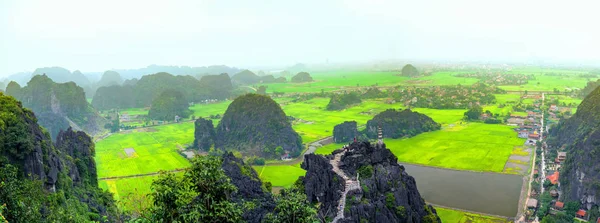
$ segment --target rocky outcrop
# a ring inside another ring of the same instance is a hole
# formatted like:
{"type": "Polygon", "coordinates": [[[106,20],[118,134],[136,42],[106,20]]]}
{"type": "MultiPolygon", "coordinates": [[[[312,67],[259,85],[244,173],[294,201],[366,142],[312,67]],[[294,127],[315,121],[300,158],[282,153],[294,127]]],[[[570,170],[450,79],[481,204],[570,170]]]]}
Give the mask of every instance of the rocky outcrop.
{"type": "Polygon", "coordinates": [[[414,112],[409,109],[399,111],[394,109],[389,109],[378,114],[372,119],[367,122],[365,132],[368,137],[374,139],[378,137],[378,128],[380,127],[382,130],[384,138],[397,138],[414,136],[424,132],[439,130],[441,126],[428,116],[417,112],[414,112]]]}
{"type": "Polygon", "coordinates": [[[600,161],[600,87],[598,87],[587,96],[578,107],[576,114],[570,118],[562,121],[556,126],[550,129],[549,136],[547,142],[549,149],[557,151],[563,151],[567,152],[567,157],[561,169],[560,176],[561,187],[563,192],[561,196],[568,201],[576,200],[581,202],[588,209],[600,203],[600,161]]]}
{"type": "Polygon", "coordinates": [[[197,149],[202,150],[208,151],[213,144],[214,144],[215,136],[215,130],[212,122],[213,121],[202,118],[198,118],[195,122],[195,126],[194,139],[193,147],[197,149]]]}
{"type": "Polygon", "coordinates": [[[69,166],[69,175],[75,184],[85,183],[97,186],[97,170],[94,158],[95,154],[95,146],[91,138],[85,132],[79,131],[73,131],[71,127],[65,131],[61,131],[56,139],[55,148],[60,151],[62,155],[67,156],[65,164],[69,166]]]}
{"type": "Polygon", "coordinates": [[[352,142],[356,136],[357,138],[358,136],[357,124],[356,121],[346,121],[343,123],[339,124],[334,127],[333,132],[333,138],[334,142],[339,143],[345,143],[352,142]]]}
{"type": "Polygon", "coordinates": [[[251,201],[257,205],[252,209],[244,212],[243,216],[242,216],[245,222],[262,222],[265,216],[275,208],[275,202],[270,192],[263,185],[254,169],[250,166],[245,164],[241,159],[236,157],[229,151],[222,156],[222,168],[227,176],[230,178],[232,183],[238,188],[237,192],[232,194],[232,199],[234,202],[242,204],[247,201],[251,201]]]}
{"type": "Polygon", "coordinates": [[[383,145],[373,146],[367,142],[351,143],[347,149],[334,151],[331,155],[323,156],[311,154],[305,156],[305,160],[301,167],[307,171],[303,181],[309,201],[321,203],[319,207],[319,217],[325,221],[333,221],[338,215],[338,205],[341,199],[346,199],[343,206],[343,217],[337,222],[441,222],[434,208],[427,205],[420,195],[414,178],[406,173],[404,167],[397,163],[397,158],[383,145]],[[334,169],[335,164],[344,174],[337,174],[334,169]],[[355,188],[352,184],[354,182],[360,183],[360,189],[355,188]],[[343,182],[343,177],[347,177],[349,181],[343,182]],[[339,162],[334,160],[339,157],[339,162]],[[349,191],[347,187],[352,187],[349,191]]]}
{"type": "MultiPolygon", "coordinates": [[[[11,176],[20,181],[40,180],[47,192],[60,192],[54,199],[69,199],[68,203],[70,207],[75,207],[82,212],[88,212],[93,215],[85,216],[91,220],[99,220],[100,215],[106,215],[109,206],[115,207],[111,197],[98,188],[97,183],[96,165],[94,159],[94,144],[91,138],[85,133],[80,131],[76,132],[69,128],[65,131],[60,131],[57,137],[56,145],[53,145],[48,132],[40,126],[34,113],[30,110],[23,108],[22,104],[13,98],[0,93],[0,168],[4,168],[7,163],[19,169],[19,175],[11,176]]],[[[51,214],[52,208],[40,210],[42,217],[51,214]]],[[[10,196],[15,191],[9,191],[2,194],[10,196]]],[[[60,205],[55,203],[44,203],[44,205],[60,205]]],[[[16,208],[9,204],[9,208],[16,208]]],[[[115,220],[112,216],[109,220],[115,220]]]]}
{"type": "Polygon", "coordinates": [[[92,110],[86,100],[84,91],[81,87],[72,82],[62,83],[56,83],[46,75],[36,75],[28,82],[27,86],[20,88],[17,86],[12,86],[11,92],[6,92],[10,95],[23,102],[23,106],[27,107],[36,113],[40,124],[49,131],[52,139],[56,137],[61,130],[65,130],[69,126],[75,127],[76,126],[80,127],[90,135],[94,135],[100,132],[101,128],[104,124],[105,120],[92,110]]]}
{"type": "Polygon", "coordinates": [[[284,112],[279,105],[274,100],[267,96],[255,94],[246,94],[235,99],[229,106],[218,125],[216,131],[217,139],[215,143],[216,148],[228,150],[238,150],[247,155],[256,155],[266,157],[277,157],[283,153],[288,152],[293,156],[298,156],[302,148],[300,136],[293,130],[284,112]]]}

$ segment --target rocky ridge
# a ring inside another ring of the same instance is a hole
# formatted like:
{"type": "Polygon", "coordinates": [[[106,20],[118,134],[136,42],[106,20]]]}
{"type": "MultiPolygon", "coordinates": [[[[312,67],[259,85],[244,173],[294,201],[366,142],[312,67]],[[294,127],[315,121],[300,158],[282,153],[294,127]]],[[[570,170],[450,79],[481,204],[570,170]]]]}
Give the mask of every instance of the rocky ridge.
{"type": "Polygon", "coordinates": [[[441,222],[434,208],[426,204],[424,200],[419,193],[414,178],[406,173],[404,167],[397,163],[397,159],[385,145],[372,145],[368,142],[358,142],[350,144],[346,148],[334,151],[331,155],[326,156],[311,154],[306,155],[301,167],[308,171],[303,179],[306,194],[309,202],[320,203],[318,213],[320,218],[324,221],[351,222],[441,222]]]}

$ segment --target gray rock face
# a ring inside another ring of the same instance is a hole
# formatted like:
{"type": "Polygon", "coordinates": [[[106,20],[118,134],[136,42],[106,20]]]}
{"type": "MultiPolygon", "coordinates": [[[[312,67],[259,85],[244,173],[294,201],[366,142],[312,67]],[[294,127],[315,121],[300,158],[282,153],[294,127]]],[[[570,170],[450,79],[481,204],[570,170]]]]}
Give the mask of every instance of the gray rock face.
{"type": "Polygon", "coordinates": [[[355,137],[359,137],[358,136],[357,124],[356,121],[346,121],[343,123],[339,124],[334,127],[333,132],[333,138],[334,142],[339,143],[345,143],[352,142],[355,137]]]}
{"type": "Polygon", "coordinates": [[[249,165],[245,165],[241,159],[237,158],[230,152],[223,154],[223,159],[222,168],[227,176],[231,179],[231,181],[239,190],[232,195],[232,199],[237,203],[242,204],[246,201],[254,201],[258,205],[252,210],[244,212],[243,216],[242,216],[245,222],[262,222],[262,221],[266,214],[273,211],[275,207],[275,203],[271,195],[263,186],[256,172],[249,165]]]}
{"type": "Polygon", "coordinates": [[[215,136],[215,130],[213,124],[211,120],[203,119],[204,118],[199,118],[195,121],[195,125],[194,142],[193,147],[198,149],[201,150],[209,150],[212,145],[214,144],[215,136]]]}
{"type": "Polygon", "coordinates": [[[65,159],[65,165],[68,166],[69,174],[74,183],[79,184],[85,182],[91,183],[92,185],[97,186],[97,170],[94,158],[95,152],[95,146],[91,139],[85,132],[79,131],[73,131],[71,127],[65,131],[60,132],[56,139],[55,148],[60,151],[62,155],[70,157],[72,159],[65,159]],[[75,160],[72,162],[69,160],[75,160]]]}
{"type": "MultiPolygon", "coordinates": [[[[404,167],[397,163],[397,158],[383,145],[374,147],[367,142],[360,142],[351,144],[339,163],[339,167],[347,176],[354,178],[358,177],[362,190],[351,190],[347,195],[343,218],[339,222],[441,222],[434,208],[427,205],[420,195],[414,178],[406,173],[404,167]]],[[[302,168],[308,171],[304,180],[305,190],[309,200],[313,202],[318,199],[321,204],[318,215],[324,220],[330,220],[334,218],[337,212],[336,205],[339,200],[339,192],[344,190],[342,182],[335,183],[332,167],[328,162],[332,155],[325,156],[312,155],[306,155],[302,168]]],[[[336,150],[334,155],[342,151],[336,150]]]]}
{"type": "Polygon", "coordinates": [[[336,174],[333,170],[329,160],[333,156],[326,157],[319,155],[311,154],[307,154],[304,161],[301,165],[301,168],[307,170],[305,177],[303,178],[303,182],[308,201],[312,203],[320,202],[321,204],[318,213],[319,217],[323,219],[332,219],[336,216],[338,200],[341,198],[344,187],[343,179],[336,174]]]}

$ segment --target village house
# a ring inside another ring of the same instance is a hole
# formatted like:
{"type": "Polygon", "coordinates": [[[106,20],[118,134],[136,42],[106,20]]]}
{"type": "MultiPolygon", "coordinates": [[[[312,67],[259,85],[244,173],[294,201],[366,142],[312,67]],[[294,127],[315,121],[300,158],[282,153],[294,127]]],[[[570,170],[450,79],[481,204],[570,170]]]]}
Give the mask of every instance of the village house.
{"type": "Polygon", "coordinates": [[[539,140],[540,137],[539,134],[535,133],[531,133],[533,134],[529,134],[528,137],[528,138],[532,139],[539,140]]]}
{"type": "Polygon", "coordinates": [[[558,210],[562,210],[564,207],[564,203],[559,201],[557,201],[556,203],[555,201],[554,208],[554,209],[558,210]]]}
{"type": "Polygon", "coordinates": [[[554,185],[558,184],[559,180],[559,173],[560,172],[556,171],[551,175],[547,176],[546,180],[547,179],[551,181],[550,182],[554,185]]]}
{"type": "Polygon", "coordinates": [[[585,219],[586,213],[586,211],[582,209],[578,210],[576,213],[576,217],[578,218],[585,219]]]}
{"type": "Polygon", "coordinates": [[[524,125],[525,119],[517,118],[510,118],[506,120],[509,125],[516,125],[520,126],[524,125]]]}
{"type": "Polygon", "coordinates": [[[553,103],[550,107],[550,110],[553,111],[557,111],[558,109],[558,107],[554,104],[553,103]]]}
{"type": "Polygon", "coordinates": [[[537,208],[538,201],[536,199],[530,198],[527,201],[527,208],[529,208],[533,209],[537,208]]]}
{"type": "Polygon", "coordinates": [[[521,138],[528,138],[529,134],[529,131],[525,130],[520,130],[518,134],[518,137],[521,138]]]}

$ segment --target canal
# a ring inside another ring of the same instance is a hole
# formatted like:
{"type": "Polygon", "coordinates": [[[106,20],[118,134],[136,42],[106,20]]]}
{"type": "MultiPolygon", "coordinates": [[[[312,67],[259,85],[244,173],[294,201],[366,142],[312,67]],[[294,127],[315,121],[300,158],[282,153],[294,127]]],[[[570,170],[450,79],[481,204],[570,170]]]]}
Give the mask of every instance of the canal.
{"type": "Polygon", "coordinates": [[[452,170],[412,165],[408,164],[401,164],[405,166],[407,173],[416,179],[418,189],[422,197],[429,203],[450,207],[508,217],[514,217],[517,213],[517,208],[523,183],[522,176],[518,175],[514,175],[491,173],[484,173],[452,170]]]}

